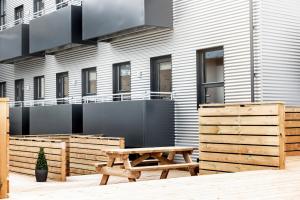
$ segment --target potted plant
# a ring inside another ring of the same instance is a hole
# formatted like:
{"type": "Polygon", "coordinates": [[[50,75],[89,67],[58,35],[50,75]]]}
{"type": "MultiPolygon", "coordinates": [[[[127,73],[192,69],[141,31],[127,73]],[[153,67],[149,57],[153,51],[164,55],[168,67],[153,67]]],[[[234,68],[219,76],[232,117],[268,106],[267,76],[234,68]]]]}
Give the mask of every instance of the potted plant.
{"type": "Polygon", "coordinates": [[[35,173],[37,183],[38,182],[45,182],[47,181],[48,173],[48,167],[47,162],[44,151],[44,148],[40,148],[40,150],[38,156],[38,160],[37,158],[35,173]]]}

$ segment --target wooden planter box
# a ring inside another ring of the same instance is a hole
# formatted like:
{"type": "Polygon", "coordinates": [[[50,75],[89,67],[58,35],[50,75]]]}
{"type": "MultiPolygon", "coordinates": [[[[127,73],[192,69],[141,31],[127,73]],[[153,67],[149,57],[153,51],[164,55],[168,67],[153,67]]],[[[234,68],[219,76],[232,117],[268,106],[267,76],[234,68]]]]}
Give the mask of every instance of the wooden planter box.
{"type": "Polygon", "coordinates": [[[285,121],[286,131],[285,129],[286,135],[286,155],[289,156],[300,156],[300,107],[287,107],[286,110],[285,119],[286,117],[285,121]]]}
{"type": "Polygon", "coordinates": [[[283,103],[262,103],[260,104],[237,104],[215,105],[204,105],[199,108],[200,122],[200,174],[209,174],[229,172],[235,172],[256,170],[285,169],[285,151],[284,153],[285,129],[284,124],[285,116],[284,112],[285,108],[283,103]]]}

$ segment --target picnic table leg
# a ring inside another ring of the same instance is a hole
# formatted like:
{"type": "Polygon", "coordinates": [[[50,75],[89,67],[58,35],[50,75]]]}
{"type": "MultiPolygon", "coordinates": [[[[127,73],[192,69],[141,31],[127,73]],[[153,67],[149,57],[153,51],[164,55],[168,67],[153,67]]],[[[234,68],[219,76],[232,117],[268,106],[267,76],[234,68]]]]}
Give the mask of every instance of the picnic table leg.
{"type": "MultiPolygon", "coordinates": [[[[161,175],[160,178],[161,179],[166,179],[169,173],[169,170],[163,170],[161,175]]],[[[168,160],[171,162],[174,160],[176,153],[174,152],[170,152],[167,159],[168,160]]]]}
{"type": "MultiPolygon", "coordinates": [[[[129,160],[129,156],[125,156],[123,159],[123,161],[125,169],[126,169],[130,170],[132,166],[131,165],[130,161],[129,160]]],[[[129,182],[136,182],[136,179],[132,178],[128,178],[129,182]]]]}
{"type": "MultiPolygon", "coordinates": [[[[106,185],[109,179],[109,175],[105,175],[103,174],[100,184],[101,185],[106,185]]],[[[107,162],[107,167],[113,167],[114,163],[116,159],[111,157],[110,156],[107,162]]]]}
{"type": "MultiPolygon", "coordinates": [[[[191,152],[183,152],[183,156],[186,163],[192,163],[193,162],[190,156],[191,154],[191,152]]],[[[197,174],[195,170],[195,168],[191,167],[189,167],[189,171],[192,177],[193,176],[197,176],[197,174]]]]}

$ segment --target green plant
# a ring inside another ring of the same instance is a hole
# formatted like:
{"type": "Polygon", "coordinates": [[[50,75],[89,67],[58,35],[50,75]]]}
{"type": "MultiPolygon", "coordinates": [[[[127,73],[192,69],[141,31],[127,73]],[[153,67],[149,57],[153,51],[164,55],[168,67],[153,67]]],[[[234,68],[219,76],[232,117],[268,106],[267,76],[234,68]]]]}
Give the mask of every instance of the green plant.
{"type": "Polygon", "coordinates": [[[47,161],[45,155],[44,148],[41,147],[39,152],[38,154],[38,158],[36,164],[36,170],[48,170],[48,166],[47,161]]]}

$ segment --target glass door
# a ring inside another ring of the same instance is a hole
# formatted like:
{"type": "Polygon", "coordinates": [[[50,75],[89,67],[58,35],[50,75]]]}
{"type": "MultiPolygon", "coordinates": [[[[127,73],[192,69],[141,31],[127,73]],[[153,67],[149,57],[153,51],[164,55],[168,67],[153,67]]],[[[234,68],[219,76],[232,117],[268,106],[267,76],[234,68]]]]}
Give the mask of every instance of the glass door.
{"type": "MultiPolygon", "coordinates": [[[[57,97],[58,99],[67,98],[69,95],[69,81],[68,72],[64,72],[66,73],[61,73],[57,74],[57,79],[56,77],[57,83],[57,97]]],[[[65,101],[61,101],[61,103],[66,103],[65,101]]]]}
{"type": "Polygon", "coordinates": [[[15,101],[24,101],[24,79],[19,79],[21,80],[16,80],[15,83],[15,101]]]}

